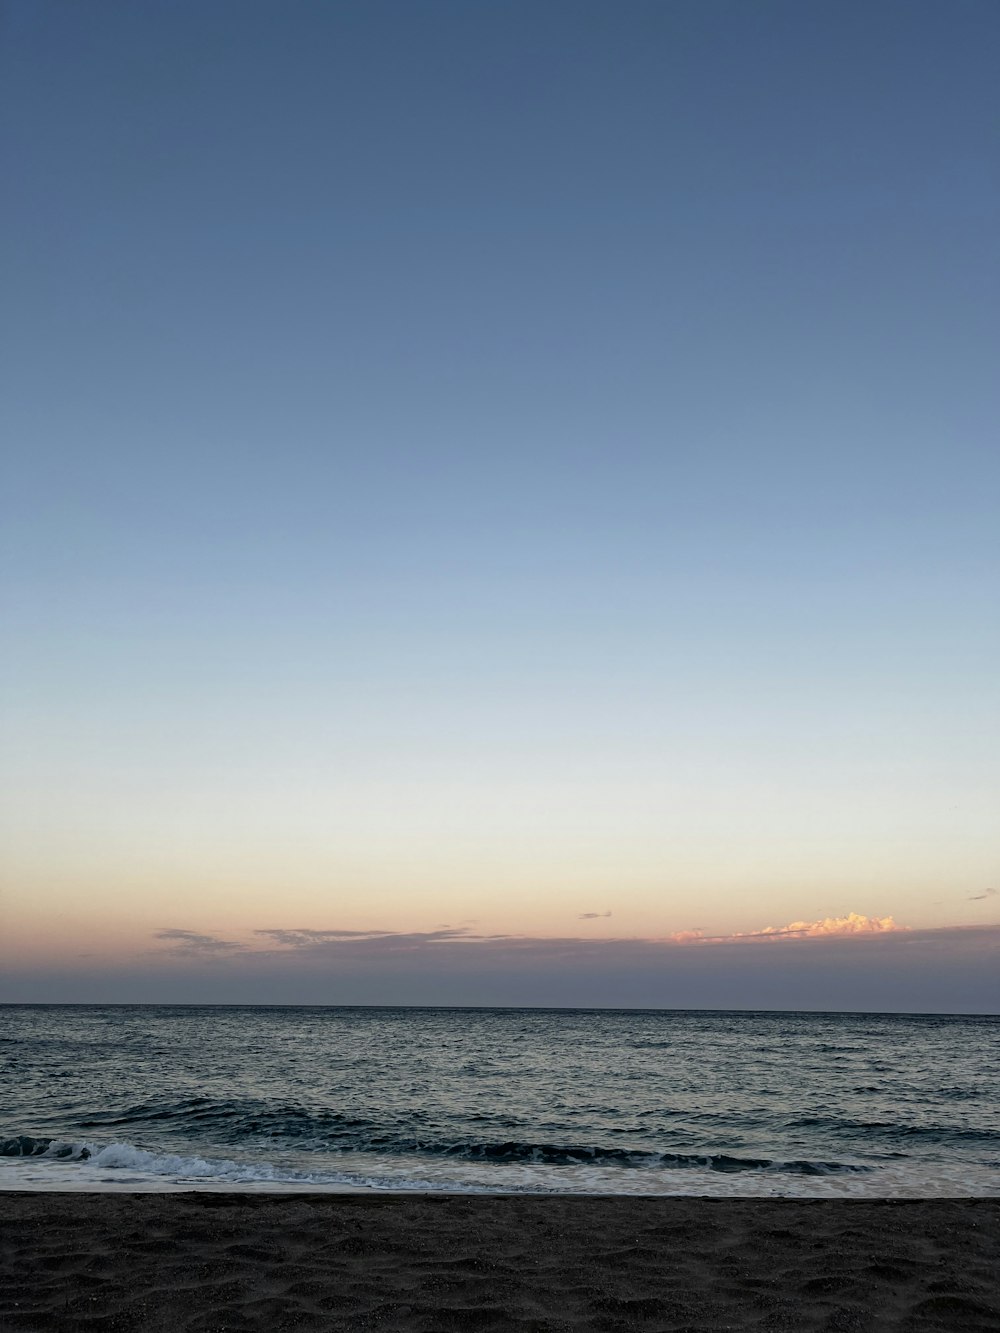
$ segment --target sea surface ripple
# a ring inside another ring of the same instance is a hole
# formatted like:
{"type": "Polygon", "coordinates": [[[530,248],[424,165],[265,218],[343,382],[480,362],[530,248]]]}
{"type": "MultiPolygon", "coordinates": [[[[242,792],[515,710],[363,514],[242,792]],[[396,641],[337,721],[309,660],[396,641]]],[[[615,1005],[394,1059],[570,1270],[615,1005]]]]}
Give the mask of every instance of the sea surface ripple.
{"type": "Polygon", "coordinates": [[[906,1196],[1000,1194],[1000,1018],[809,1013],[470,1009],[8,1005],[0,1009],[0,1188],[116,1189],[421,1189],[483,1191],[906,1196]]]}

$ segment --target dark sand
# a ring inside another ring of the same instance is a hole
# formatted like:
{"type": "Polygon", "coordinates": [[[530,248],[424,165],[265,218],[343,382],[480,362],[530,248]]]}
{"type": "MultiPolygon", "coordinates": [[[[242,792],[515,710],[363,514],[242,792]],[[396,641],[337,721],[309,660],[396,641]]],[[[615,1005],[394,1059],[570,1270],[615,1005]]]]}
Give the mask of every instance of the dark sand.
{"type": "Polygon", "coordinates": [[[329,1195],[157,1194],[68,1194],[0,1193],[0,1327],[4,1330],[477,1330],[815,1330],[1000,1330],[1000,1200],[919,1201],[671,1199],[329,1195]]]}

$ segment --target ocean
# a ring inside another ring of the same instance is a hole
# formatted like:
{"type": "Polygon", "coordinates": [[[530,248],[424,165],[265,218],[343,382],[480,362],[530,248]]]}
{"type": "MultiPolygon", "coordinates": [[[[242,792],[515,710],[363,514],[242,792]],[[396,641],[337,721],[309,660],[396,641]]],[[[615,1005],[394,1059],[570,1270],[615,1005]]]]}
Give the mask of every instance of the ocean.
{"type": "Polygon", "coordinates": [[[0,1007],[0,1188],[76,1190],[375,1190],[823,1197],[983,1196],[1000,1194],[1000,1018],[820,1013],[475,1009],[8,1005],[0,1007]]]}

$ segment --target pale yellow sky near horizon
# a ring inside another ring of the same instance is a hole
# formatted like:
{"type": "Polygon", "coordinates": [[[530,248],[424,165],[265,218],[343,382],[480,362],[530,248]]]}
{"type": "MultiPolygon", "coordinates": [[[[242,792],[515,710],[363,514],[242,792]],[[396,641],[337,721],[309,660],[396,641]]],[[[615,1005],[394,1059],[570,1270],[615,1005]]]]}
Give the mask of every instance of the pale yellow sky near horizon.
{"type": "Polygon", "coordinates": [[[794,754],[749,749],[623,754],[582,748],[520,756],[478,752],[472,743],[439,755],[412,744],[351,765],[299,740],[294,758],[264,751],[247,768],[216,744],[203,754],[197,730],[189,729],[190,747],[168,757],[138,745],[98,750],[88,769],[85,751],[54,733],[50,745],[24,746],[4,791],[2,904],[8,951],[40,959],[82,952],[119,957],[145,950],[155,930],[172,927],[237,938],[267,928],[420,931],[474,921],[477,931],[547,937],[657,938],[692,929],[724,935],[857,913],[919,928],[988,923],[1000,916],[1000,899],[979,896],[995,885],[995,814],[989,765],[979,760],[943,768],[864,754],[859,743],[836,765],[815,761],[803,743],[794,754]],[[582,913],[611,913],[583,921],[582,913]]]}
{"type": "Polygon", "coordinates": [[[186,832],[177,824],[132,819],[117,825],[53,819],[49,829],[20,827],[13,854],[6,858],[2,896],[7,956],[41,961],[88,954],[119,959],[149,948],[155,930],[174,927],[237,939],[268,928],[424,931],[443,925],[470,925],[478,932],[552,937],[655,938],[693,929],[725,935],[857,913],[915,928],[989,923],[1000,917],[1000,899],[991,894],[989,839],[965,841],[960,858],[950,838],[927,836],[911,845],[810,838],[775,840],[766,829],[714,841],[703,824],[701,836],[646,819],[629,830],[580,826],[542,837],[536,821],[511,819],[523,837],[500,838],[495,822],[470,820],[474,808],[460,802],[426,827],[396,822],[375,836],[373,814],[335,832],[300,821],[297,840],[244,812],[243,836],[211,837],[192,820],[186,832]],[[454,837],[461,820],[480,836],[454,837]]]}

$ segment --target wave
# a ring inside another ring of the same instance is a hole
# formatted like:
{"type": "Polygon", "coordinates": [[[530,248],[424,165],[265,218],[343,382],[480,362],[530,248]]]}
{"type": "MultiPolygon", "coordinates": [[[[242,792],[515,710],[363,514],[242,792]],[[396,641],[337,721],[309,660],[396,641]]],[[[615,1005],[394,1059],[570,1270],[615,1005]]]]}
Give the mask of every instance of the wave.
{"type": "MultiPolygon", "coordinates": [[[[224,1159],[206,1159],[201,1157],[154,1153],[125,1142],[101,1145],[66,1142],[28,1136],[0,1140],[0,1156],[76,1162],[85,1170],[140,1172],[145,1177],[169,1178],[175,1181],[214,1181],[230,1185],[323,1186],[339,1186],[412,1190],[441,1189],[440,1184],[416,1179],[395,1179],[344,1172],[302,1172],[280,1167],[266,1162],[240,1163],[224,1159]]],[[[475,1187],[449,1183],[448,1189],[464,1192],[482,1192],[475,1187]]]]}
{"type": "Polygon", "coordinates": [[[924,1125],[901,1122],[873,1120],[842,1119],[826,1116],[808,1116],[787,1121],[787,1127],[793,1129],[820,1129],[835,1133],[861,1134],[870,1139],[907,1140],[925,1140],[935,1143],[958,1141],[965,1142],[1000,1142],[1000,1130],[987,1127],[944,1125],[924,1125]]]}
{"type": "MultiPolygon", "coordinates": [[[[409,1154],[503,1164],[536,1164],[548,1166],[588,1166],[677,1170],[692,1169],[730,1174],[738,1172],[763,1172],[802,1175],[825,1175],[866,1172],[871,1168],[858,1164],[799,1159],[790,1160],[761,1157],[740,1157],[729,1154],[692,1154],[635,1150],[595,1146],[516,1142],[442,1142],[413,1140],[390,1147],[382,1143],[370,1143],[366,1150],[399,1155],[409,1154]]],[[[100,1146],[25,1135],[0,1140],[0,1157],[43,1157],[87,1161],[103,1167],[131,1166],[150,1171],[149,1161],[167,1162],[164,1173],[184,1173],[178,1163],[203,1161],[170,1154],[154,1154],[125,1143],[100,1146]]]]}
{"type": "Polygon", "coordinates": [[[46,1156],[79,1160],[84,1160],[90,1156],[89,1150],[83,1145],[75,1145],[48,1138],[25,1135],[19,1135],[11,1138],[0,1139],[0,1157],[15,1157],[46,1156]]]}
{"type": "Polygon", "coordinates": [[[293,1104],[270,1105],[250,1099],[217,1101],[206,1097],[196,1096],[174,1102],[141,1103],[120,1111],[93,1112],[75,1122],[82,1129],[115,1127],[156,1122],[168,1122],[180,1125],[188,1124],[225,1133],[234,1141],[252,1136],[287,1138],[317,1137],[348,1138],[371,1133],[379,1128],[370,1120],[329,1110],[314,1112],[293,1104]]]}
{"type": "MultiPolygon", "coordinates": [[[[835,1161],[735,1155],[710,1151],[674,1152],[645,1147],[623,1147],[589,1143],[513,1139],[500,1135],[513,1124],[507,1116],[475,1116],[474,1120],[490,1122],[501,1134],[454,1137],[431,1127],[421,1134],[418,1112],[394,1123],[327,1109],[311,1110],[296,1104],[274,1104],[252,1099],[218,1100],[197,1096],[170,1102],[136,1104],[126,1109],[90,1113],[73,1121],[73,1128],[86,1133],[169,1127],[196,1139],[209,1135],[213,1141],[241,1149],[269,1144],[307,1151],[373,1153],[457,1158],[476,1161],[574,1166],[584,1164],[626,1168],[684,1168],[689,1166],[720,1172],[778,1170],[800,1174],[820,1174],[867,1169],[835,1161]]],[[[703,1118],[713,1121],[720,1118],[707,1112],[703,1118]]]]}
{"type": "Polygon", "coordinates": [[[575,1166],[580,1165],[613,1166],[626,1168],[697,1169],[728,1173],[747,1171],[770,1171],[806,1175],[824,1175],[839,1172],[862,1172],[870,1169],[862,1165],[801,1159],[793,1160],[759,1157],[740,1157],[728,1154],[682,1153],[582,1145],[566,1145],[510,1141],[499,1143],[439,1143],[415,1141],[412,1148],[418,1152],[477,1161],[575,1166]]]}
{"type": "MultiPolygon", "coordinates": [[[[772,1159],[716,1157],[715,1153],[675,1154],[654,1151],[644,1143],[642,1148],[597,1147],[581,1143],[517,1141],[507,1137],[519,1122],[503,1115],[478,1115],[466,1118],[466,1133],[452,1136],[451,1128],[420,1123],[427,1119],[419,1110],[378,1119],[328,1108],[309,1108],[298,1103],[250,1098],[216,1099],[200,1095],[179,1099],[137,1103],[127,1107],[88,1112],[63,1124],[83,1135],[133,1132],[140,1136],[146,1127],[174,1131],[186,1138],[210,1137],[212,1141],[241,1149],[251,1145],[293,1146],[304,1151],[345,1151],[464,1156],[471,1160],[532,1161],[554,1164],[598,1161],[626,1166],[702,1164],[709,1158],[728,1164],[709,1168],[717,1170],[761,1169],[772,1159]]],[[[985,1144],[1000,1142],[1000,1130],[967,1124],[911,1124],[904,1121],[851,1118],[820,1114],[794,1117],[774,1126],[779,1132],[820,1130],[827,1141],[861,1140],[881,1147],[952,1143],[985,1144]]],[[[682,1118],[691,1122],[729,1122],[731,1117],[716,1113],[687,1111],[682,1118]]],[[[767,1132],[767,1120],[744,1115],[739,1124],[767,1132]]],[[[843,1163],[818,1161],[821,1170],[838,1169],[843,1163]]],[[[627,1131],[624,1125],[605,1130],[617,1137],[627,1131]]],[[[566,1131],[552,1124],[553,1137],[566,1131]]],[[[809,1160],[795,1169],[810,1170],[809,1160]]]]}

